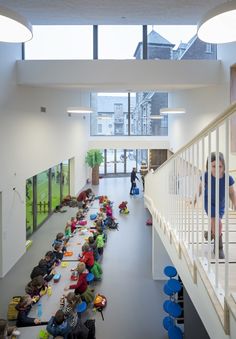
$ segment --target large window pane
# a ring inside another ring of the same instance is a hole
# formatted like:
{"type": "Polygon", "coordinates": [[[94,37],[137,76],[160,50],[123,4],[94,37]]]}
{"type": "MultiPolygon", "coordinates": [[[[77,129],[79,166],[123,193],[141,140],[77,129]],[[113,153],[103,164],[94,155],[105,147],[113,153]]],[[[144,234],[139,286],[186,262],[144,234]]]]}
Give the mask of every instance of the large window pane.
{"type": "MultiPolygon", "coordinates": [[[[196,36],[197,27],[192,25],[161,25],[157,26],[148,26],[147,49],[148,59],[174,59],[179,60],[196,59],[213,60],[217,58],[217,44],[209,44],[202,41],[196,36]]],[[[143,46],[139,46],[140,50],[143,46]]],[[[137,56],[139,55],[137,52],[137,56]]]]}
{"type": "Polygon", "coordinates": [[[107,174],[113,174],[114,172],[114,157],[115,153],[113,149],[108,149],[107,152],[106,164],[107,174]]]}
{"type": "Polygon", "coordinates": [[[61,199],[60,192],[60,187],[61,169],[60,165],[55,165],[51,170],[51,196],[52,194],[51,202],[52,210],[54,210],[56,206],[58,206],[60,203],[60,197],[61,199]]]}
{"type": "Polygon", "coordinates": [[[127,25],[106,25],[104,26],[102,25],[98,27],[98,59],[134,59],[136,50],[142,40],[142,25],[137,26],[127,25]]]}
{"type": "Polygon", "coordinates": [[[93,26],[79,25],[71,25],[59,26],[61,25],[53,26],[54,25],[47,26],[42,25],[38,26],[33,26],[34,38],[25,44],[25,60],[32,60],[36,59],[41,60],[47,59],[45,60],[82,59],[93,59],[93,26]]]}
{"type": "MultiPolygon", "coordinates": [[[[91,131],[91,135],[128,135],[128,93],[92,93],[92,107],[94,111],[91,115],[91,121],[90,125],[91,131]]],[[[133,96],[133,102],[135,99],[133,96]]]]}
{"type": "Polygon", "coordinates": [[[126,171],[127,173],[131,173],[132,169],[137,167],[136,156],[136,149],[127,149],[126,152],[126,171]]]}
{"type": "Polygon", "coordinates": [[[138,93],[131,93],[131,97],[135,96],[135,105],[131,106],[131,117],[130,121],[131,125],[130,132],[131,135],[149,135],[164,136],[168,135],[168,116],[163,116],[162,120],[152,119],[153,116],[160,114],[160,109],[164,107],[168,107],[168,93],[146,92],[140,92],[138,93]]]}
{"type": "Polygon", "coordinates": [[[48,217],[49,211],[49,171],[47,170],[37,175],[37,226],[38,226],[48,217]]]}
{"type": "Polygon", "coordinates": [[[70,191],[69,173],[69,160],[65,160],[67,161],[63,161],[62,166],[62,178],[61,176],[62,184],[62,198],[63,198],[68,195],[69,195],[70,191]]]}
{"type": "Polygon", "coordinates": [[[33,232],[33,178],[30,178],[26,180],[26,237],[28,238],[33,232]]]}
{"type": "Polygon", "coordinates": [[[125,158],[125,154],[124,149],[117,149],[116,152],[116,173],[124,173],[125,158]]]}

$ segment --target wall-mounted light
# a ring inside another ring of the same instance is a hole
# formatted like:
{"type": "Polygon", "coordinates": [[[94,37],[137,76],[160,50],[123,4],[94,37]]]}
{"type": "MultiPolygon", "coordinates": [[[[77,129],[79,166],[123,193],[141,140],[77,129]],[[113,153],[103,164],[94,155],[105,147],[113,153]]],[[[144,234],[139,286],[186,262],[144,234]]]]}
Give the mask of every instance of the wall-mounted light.
{"type": "Polygon", "coordinates": [[[236,0],[232,1],[229,1],[214,8],[207,12],[203,19],[199,22],[197,30],[198,38],[203,41],[209,43],[216,43],[214,44],[223,43],[227,43],[236,41],[236,0]]]}
{"type": "Polygon", "coordinates": [[[185,114],[186,112],[187,111],[183,108],[161,108],[160,110],[160,114],[185,114]]]}
{"type": "Polygon", "coordinates": [[[93,111],[90,107],[84,106],[80,106],[76,107],[68,107],[67,109],[67,113],[74,114],[78,114],[93,113],[93,111]]]}
{"type": "Polygon", "coordinates": [[[6,8],[0,6],[0,42],[20,43],[28,41],[32,38],[33,34],[32,33],[32,27],[30,23],[23,17],[16,12],[6,8]]]}

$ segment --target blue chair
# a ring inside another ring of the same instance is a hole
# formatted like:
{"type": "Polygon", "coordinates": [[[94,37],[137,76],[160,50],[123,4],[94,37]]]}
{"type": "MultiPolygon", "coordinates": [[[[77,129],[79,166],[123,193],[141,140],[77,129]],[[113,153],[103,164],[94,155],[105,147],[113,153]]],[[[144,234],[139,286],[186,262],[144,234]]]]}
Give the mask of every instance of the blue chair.
{"type": "Polygon", "coordinates": [[[89,284],[94,281],[94,274],[92,273],[88,273],[86,279],[88,283],[89,284]]]}
{"type": "Polygon", "coordinates": [[[163,321],[163,326],[168,332],[168,329],[172,326],[174,326],[174,322],[173,318],[172,318],[168,316],[164,318],[163,321]]]}
{"type": "Polygon", "coordinates": [[[166,266],[164,270],[164,273],[167,277],[172,278],[176,276],[177,274],[177,269],[176,271],[175,267],[171,266],[166,266]]]}
{"type": "Polygon", "coordinates": [[[172,301],[171,300],[167,306],[167,310],[169,314],[170,315],[175,318],[181,317],[180,316],[182,312],[182,309],[179,304],[172,301]]]}
{"type": "Polygon", "coordinates": [[[173,294],[172,290],[170,290],[167,284],[167,282],[166,282],[163,288],[164,293],[169,296],[171,296],[169,297],[173,296],[173,294]]]}
{"type": "Polygon", "coordinates": [[[171,302],[171,300],[166,300],[163,304],[163,308],[166,313],[169,313],[169,305],[171,302]]]}
{"type": "Polygon", "coordinates": [[[173,294],[180,292],[180,291],[182,288],[182,286],[180,282],[178,281],[180,280],[175,279],[172,279],[168,280],[166,284],[168,289],[168,290],[172,291],[172,295],[173,294]]]}
{"type": "Polygon", "coordinates": [[[78,313],[82,313],[86,311],[87,307],[87,305],[85,301],[83,301],[77,305],[76,308],[76,312],[78,313]]]}
{"type": "Polygon", "coordinates": [[[169,339],[182,339],[183,337],[183,333],[182,331],[178,326],[174,325],[175,326],[170,326],[168,330],[168,333],[169,339]]]}

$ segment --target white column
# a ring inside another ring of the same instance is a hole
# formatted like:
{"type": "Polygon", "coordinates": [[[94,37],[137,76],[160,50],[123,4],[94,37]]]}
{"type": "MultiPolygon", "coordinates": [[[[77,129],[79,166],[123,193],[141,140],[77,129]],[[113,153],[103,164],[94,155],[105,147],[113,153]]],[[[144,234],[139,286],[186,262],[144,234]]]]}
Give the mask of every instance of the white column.
{"type": "Polygon", "coordinates": [[[168,278],[163,273],[165,266],[169,265],[173,265],[169,256],[163,244],[155,227],[159,227],[153,217],[152,236],[152,276],[154,280],[167,280],[168,278]]]}

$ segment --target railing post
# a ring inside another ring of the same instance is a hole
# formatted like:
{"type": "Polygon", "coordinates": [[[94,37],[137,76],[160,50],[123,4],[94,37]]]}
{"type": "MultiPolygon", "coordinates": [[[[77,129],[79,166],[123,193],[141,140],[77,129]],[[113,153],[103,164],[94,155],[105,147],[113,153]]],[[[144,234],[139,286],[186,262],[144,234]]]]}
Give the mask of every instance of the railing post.
{"type": "MultiPolygon", "coordinates": [[[[209,132],[208,135],[208,160],[207,164],[208,164],[207,168],[208,180],[208,221],[208,273],[210,273],[211,269],[211,132],[209,132]]],[[[204,193],[204,188],[205,180],[203,180],[203,195],[204,193]]]]}
{"type": "Polygon", "coordinates": [[[225,297],[227,298],[229,295],[229,123],[230,121],[228,117],[225,122],[225,278],[224,276],[225,284],[225,297]]]}

